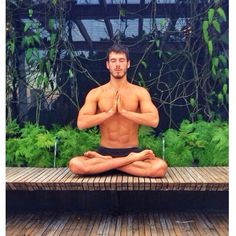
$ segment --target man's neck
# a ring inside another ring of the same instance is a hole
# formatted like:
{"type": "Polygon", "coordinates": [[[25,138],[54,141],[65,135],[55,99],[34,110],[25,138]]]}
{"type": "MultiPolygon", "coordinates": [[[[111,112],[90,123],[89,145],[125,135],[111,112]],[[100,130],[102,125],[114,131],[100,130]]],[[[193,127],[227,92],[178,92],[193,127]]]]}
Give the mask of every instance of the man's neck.
{"type": "Polygon", "coordinates": [[[126,77],[120,79],[110,78],[110,82],[109,83],[112,88],[119,90],[120,88],[125,86],[128,82],[126,77]]]}

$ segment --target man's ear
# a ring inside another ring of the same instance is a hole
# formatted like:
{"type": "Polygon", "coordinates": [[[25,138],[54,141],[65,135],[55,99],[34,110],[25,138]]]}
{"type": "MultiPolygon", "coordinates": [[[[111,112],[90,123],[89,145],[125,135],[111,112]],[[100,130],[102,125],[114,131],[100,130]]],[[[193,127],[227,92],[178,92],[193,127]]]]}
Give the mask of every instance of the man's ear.
{"type": "Polygon", "coordinates": [[[128,68],[130,68],[130,61],[128,61],[128,68]]]}
{"type": "Polygon", "coordinates": [[[106,61],[106,67],[109,71],[109,63],[110,62],[106,61]]]}

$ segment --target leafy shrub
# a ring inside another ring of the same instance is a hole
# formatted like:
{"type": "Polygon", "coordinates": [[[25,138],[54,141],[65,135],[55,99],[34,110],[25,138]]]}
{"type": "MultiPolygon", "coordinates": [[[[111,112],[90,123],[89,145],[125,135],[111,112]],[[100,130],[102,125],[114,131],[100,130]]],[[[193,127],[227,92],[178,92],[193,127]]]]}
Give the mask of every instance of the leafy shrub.
{"type": "Polygon", "coordinates": [[[68,162],[72,157],[76,156],[83,155],[83,153],[89,150],[96,150],[99,144],[99,135],[97,129],[90,129],[86,131],[82,130],[83,131],[80,131],[69,126],[59,130],[56,132],[56,136],[60,138],[60,140],[58,144],[58,151],[57,166],[66,166],[68,162]]]}
{"type": "Polygon", "coordinates": [[[184,139],[187,144],[193,155],[193,158],[198,160],[200,166],[206,166],[211,165],[215,166],[224,165],[228,165],[228,124],[225,122],[221,122],[218,120],[210,122],[206,122],[202,120],[201,120],[191,123],[188,121],[183,121],[180,127],[180,136],[184,139]]]}
{"type": "Polygon", "coordinates": [[[52,155],[50,151],[54,143],[54,139],[53,135],[42,126],[38,126],[28,123],[26,123],[24,127],[19,131],[19,137],[15,138],[11,138],[7,139],[6,146],[6,160],[7,166],[11,165],[16,166],[27,166],[48,167],[52,165],[52,155]]]}
{"type": "Polygon", "coordinates": [[[10,127],[15,127],[15,122],[11,123],[13,124],[8,124],[7,132],[13,134],[12,130],[15,130],[14,134],[19,133],[17,137],[12,138],[8,138],[6,142],[6,166],[23,166],[46,167],[52,167],[54,158],[54,146],[56,138],[59,138],[58,147],[58,151],[56,159],[56,167],[66,166],[69,160],[74,156],[78,155],[82,155],[85,151],[90,150],[96,149],[98,145],[99,141],[99,137],[98,133],[96,129],[92,129],[85,131],[80,131],[76,129],[69,127],[59,128],[61,127],[55,127],[50,131],[46,130],[45,127],[27,123],[25,125],[22,129],[17,130],[16,128],[10,130],[10,127]]]}
{"type": "MultiPolygon", "coordinates": [[[[6,166],[23,166],[46,167],[52,167],[54,158],[54,146],[56,138],[58,138],[58,150],[56,160],[56,166],[59,167],[67,166],[68,161],[73,157],[81,155],[88,150],[96,150],[99,144],[99,134],[96,128],[81,131],[68,126],[66,127],[55,127],[49,131],[44,128],[46,127],[26,123],[24,127],[20,129],[16,122],[7,123],[6,162],[6,166]]],[[[202,120],[191,123],[190,121],[184,120],[181,124],[179,130],[169,129],[163,134],[165,142],[165,158],[169,166],[191,166],[194,160],[198,160],[200,166],[215,166],[228,165],[228,124],[217,120],[213,122],[206,122],[202,120]]],[[[153,128],[141,126],[139,130],[139,143],[141,148],[152,149],[156,156],[163,156],[162,137],[156,137],[153,128]]]]}

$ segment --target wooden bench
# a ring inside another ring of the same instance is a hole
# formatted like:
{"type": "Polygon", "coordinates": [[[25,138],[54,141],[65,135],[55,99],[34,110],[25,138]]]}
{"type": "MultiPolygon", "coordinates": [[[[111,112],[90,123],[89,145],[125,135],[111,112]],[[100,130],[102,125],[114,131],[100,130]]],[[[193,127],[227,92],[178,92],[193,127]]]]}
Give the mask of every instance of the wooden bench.
{"type": "Polygon", "coordinates": [[[91,176],[80,176],[72,174],[67,168],[41,168],[19,167],[6,167],[6,191],[34,191],[49,190],[58,191],[63,190],[98,191],[128,191],[139,190],[141,191],[145,190],[152,191],[158,190],[163,191],[228,191],[229,186],[228,181],[228,167],[169,167],[165,178],[160,178],[137,177],[121,173],[117,174],[103,174],[91,176]]]}

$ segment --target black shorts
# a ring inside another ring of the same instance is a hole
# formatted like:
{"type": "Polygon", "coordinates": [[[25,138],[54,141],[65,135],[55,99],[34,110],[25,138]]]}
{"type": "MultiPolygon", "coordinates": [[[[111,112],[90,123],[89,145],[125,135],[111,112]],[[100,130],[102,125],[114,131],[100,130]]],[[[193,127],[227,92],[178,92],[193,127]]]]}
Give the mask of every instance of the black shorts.
{"type": "Polygon", "coordinates": [[[137,147],[127,148],[108,148],[100,146],[97,151],[100,154],[106,156],[111,156],[115,158],[118,157],[124,157],[128,155],[132,152],[136,152],[137,153],[142,151],[144,150],[137,147]]]}

